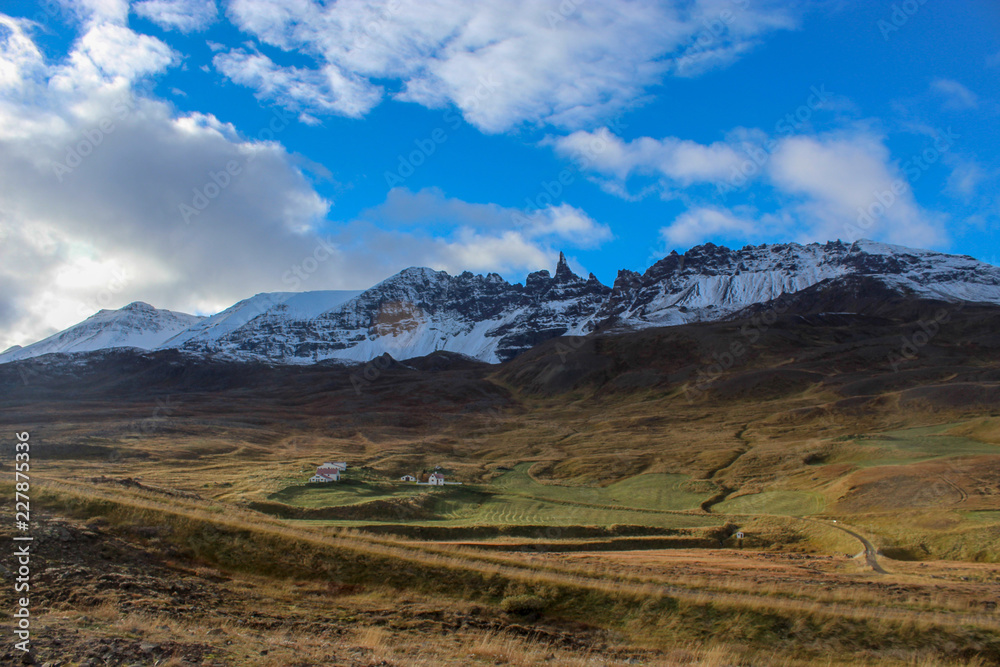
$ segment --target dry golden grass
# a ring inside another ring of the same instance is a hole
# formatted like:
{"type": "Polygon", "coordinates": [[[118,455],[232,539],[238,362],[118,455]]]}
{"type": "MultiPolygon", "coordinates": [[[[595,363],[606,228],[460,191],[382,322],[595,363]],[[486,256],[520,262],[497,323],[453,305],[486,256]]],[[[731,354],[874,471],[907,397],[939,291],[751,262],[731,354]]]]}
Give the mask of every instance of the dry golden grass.
{"type": "MultiPolygon", "coordinates": [[[[532,667],[542,664],[563,667],[591,667],[596,664],[608,667],[640,664],[649,667],[729,667],[746,664],[780,667],[843,667],[862,664],[872,667],[984,667],[991,663],[979,658],[951,660],[919,651],[901,650],[891,657],[872,655],[863,658],[834,655],[807,658],[765,648],[741,646],[718,641],[681,644],[661,651],[637,650],[616,644],[568,649],[542,640],[501,631],[461,630],[450,632],[428,632],[363,625],[339,636],[321,637],[312,632],[281,630],[249,629],[229,622],[210,619],[178,619],[163,615],[127,613],[104,607],[79,613],[44,614],[39,619],[48,630],[84,634],[94,639],[118,637],[156,643],[211,643],[225,637],[227,649],[216,656],[226,664],[262,667],[286,667],[293,665],[382,664],[421,667],[444,665],[502,665],[532,667]]],[[[182,667],[190,662],[175,656],[157,664],[182,667]]],[[[273,611],[281,611],[279,599],[266,607],[273,611]]]]}
{"type": "MultiPolygon", "coordinates": [[[[912,507],[885,465],[858,470],[869,447],[857,435],[954,422],[948,434],[996,444],[999,419],[962,410],[898,410],[889,396],[885,407],[846,416],[833,407],[842,397],[817,387],[776,400],[737,399],[720,404],[689,403],[676,393],[590,394],[542,398],[521,395],[514,392],[513,407],[495,414],[472,413],[423,422],[418,408],[351,415],[312,406],[308,414],[281,406],[233,401],[231,413],[189,402],[178,407],[162,428],[135,436],[117,405],[81,408],[78,416],[53,414],[46,440],[61,444],[87,443],[116,455],[40,460],[33,466],[38,500],[79,518],[105,515],[123,535],[143,525],[169,527],[156,547],[171,545],[206,579],[222,572],[255,593],[258,605],[294,617],[313,596],[338,615],[395,608],[401,595],[452,610],[474,602],[494,608],[505,596],[531,593],[551,601],[544,619],[594,625],[619,634],[616,646],[638,651],[644,665],[907,665],[962,664],[960,648],[979,645],[999,652],[1000,619],[981,604],[1000,581],[995,565],[950,566],[932,559],[998,560],[999,523],[969,521],[967,510],[1000,510],[1000,483],[992,473],[1000,456],[952,457],[922,463],[902,462],[917,486],[942,475],[969,495],[946,506],[912,507]],[[575,553],[508,553],[280,520],[244,509],[246,504],[304,480],[315,464],[339,458],[386,477],[440,464],[452,470],[454,478],[486,482],[500,473],[496,468],[530,461],[537,481],[598,485],[646,472],[687,474],[704,489],[728,487],[731,497],[777,490],[817,494],[825,503],[826,519],[848,522],[890,554],[928,559],[923,563],[882,560],[891,575],[876,577],[862,563],[844,556],[860,551],[857,541],[825,525],[772,515],[726,517],[752,536],[745,551],[724,550],[575,553]],[[140,479],[150,490],[87,483],[100,475],[140,479]],[[361,583],[365,592],[332,595],[324,587],[329,583],[361,583]],[[878,488],[858,501],[857,482],[878,488]]],[[[128,614],[105,605],[86,610],[90,623],[118,633],[184,636],[208,642],[220,628],[242,651],[237,664],[286,665],[295,658],[322,662],[332,649],[363,660],[410,664],[590,664],[589,648],[566,649],[512,633],[469,628],[452,636],[364,620],[342,636],[319,638],[303,630],[248,631],[225,620],[172,620],[128,614]]],[[[942,499],[954,490],[945,483],[942,499]]]]}
{"type": "MultiPolygon", "coordinates": [[[[931,579],[914,574],[877,580],[869,573],[853,573],[848,561],[789,555],[724,551],[613,552],[588,554],[523,554],[479,551],[344,530],[298,526],[213,502],[189,498],[167,498],[150,491],[37,480],[35,494],[43,504],[84,518],[98,513],[126,532],[133,526],[163,526],[170,541],[193,557],[240,576],[262,577],[270,600],[288,599],[289,580],[333,581],[383,587],[382,600],[390,598],[385,591],[404,589],[422,595],[439,595],[446,605],[460,604],[464,598],[496,605],[503,596],[533,594],[547,601],[546,615],[602,625],[651,652],[703,643],[698,637],[709,628],[713,635],[746,642],[743,653],[766,650],[761,640],[784,626],[786,635],[771,651],[772,664],[806,664],[795,648],[814,654],[819,646],[834,646],[845,655],[860,635],[868,645],[884,644],[893,656],[904,649],[917,656],[937,645],[1000,637],[1000,618],[944,597],[924,597],[931,579]],[[885,595],[886,588],[900,587],[902,594],[885,595]]],[[[412,664],[421,657],[390,652],[399,632],[382,627],[363,627],[351,642],[377,659],[412,664]]],[[[544,648],[520,647],[506,637],[479,637],[474,660],[503,659],[508,664],[530,664],[544,648]]],[[[113,625],[108,608],[100,608],[94,617],[105,625],[113,625]]],[[[951,589],[968,599],[976,593],[953,582],[951,589]]],[[[274,636],[274,655],[283,655],[282,642],[297,642],[274,636]]],[[[578,649],[566,657],[567,665],[580,658],[578,649]]],[[[126,620],[130,633],[142,618],[126,620]]],[[[872,660],[889,659],[875,650],[872,660]]],[[[695,650],[691,665],[704,657],[695,650]]]]}

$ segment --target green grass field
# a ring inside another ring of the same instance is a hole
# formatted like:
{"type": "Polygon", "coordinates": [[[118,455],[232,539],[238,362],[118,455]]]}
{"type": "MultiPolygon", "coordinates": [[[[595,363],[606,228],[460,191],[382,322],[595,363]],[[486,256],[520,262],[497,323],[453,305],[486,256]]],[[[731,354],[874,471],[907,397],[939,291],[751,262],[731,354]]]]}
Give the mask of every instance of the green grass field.
{"type": "MultiPolygon", "coordinates": [[[[338,483],[293,485],[267,496],[269,500],[300,507],[313,508],[341,506],[356,504],[377,500],[414,497],[427,492],[429,487],[403,483],[379,482],[351,479],[346,476],[338,483]]],[[[449,490],[456,487],[445,487],[449,490]]]]}
{"type": "Polygon", "coordinates": [[[548,525],[553,526],[633,524],[669,528],[706,526],[721,523],[719,519],[713,517],[624,509],[608,509],[565,502],[554,502],[541,499],[514,495],[488,494],[482,503],[474,506],[466,505],[462,506],[442,507],[442,523],[454,525],[548,525]]]}
{"type": "MultiPolygon", "coordinates": [[[[630,524],[670,528],[716,525],[722,522],[719,518],[672,513],[697,507],[706,496],[685,490],[689,477],[682,475],[644,474],[604,487],[561,486],[538,483],[527,473],[531,463],[523,463],[486,485],[453,485],[435,487],[374,479],[368,476],[352,480],[348,473],[341,483],[293,485],[267,496],[269,501],[306,508],[362,506],[375,501],[420,502],[434,514],[434,525],[548,525],[553,526],[630,524]]],[[[344,519],[330,523],[350,525],[360,522],[344,519]]],[[[419,524],[430,523],[422,519],[400,522],[419,524]]],[[[386,520],[399,521],[389,512],[386,520]]]]}
{"type": "Polygon", "coordinates": [[[821,494],[796,491],[768,491],[760,493],[745,495],[727,500],[714,506],[712,510],[719,513],[742,514],[770,514],[788,516],[802,516],[822,512],[825,506],[825,502],[821,494]]]}
{"type": "Polygon", "coordinates": [[[928,427],[914,428],[883,432],[855,439],[855,443],[865,453],[852,462],[861,467],[903,464],[923,461],[948,456],[988,455],[1000,453],[1000,446],[961,436],[949,435],[948,431],[961,424],[949,423],[928,427]]]}
{"type": "Polygon", "coordinates": [[[641,474],[604,487],[569,486],[539,483],[527,473],[532,463],[521,463],[492,482],[491,487],[507,495],[523,496],[559,502],[650,510],[685,510],[697,508],[709,496],[688,491],[684,487],[690,480],[690,476],[677,474],[641,474]]]}

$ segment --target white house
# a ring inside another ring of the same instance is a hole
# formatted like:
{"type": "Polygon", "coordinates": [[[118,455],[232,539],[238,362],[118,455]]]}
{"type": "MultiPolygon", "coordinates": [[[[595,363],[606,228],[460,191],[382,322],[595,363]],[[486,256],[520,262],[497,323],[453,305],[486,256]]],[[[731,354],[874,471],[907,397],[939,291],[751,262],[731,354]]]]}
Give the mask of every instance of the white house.
{"type": "Polygon", "coordinates": [[[343,462],[326,462],[317,468],[316,475],[310,478],[308,482],[339,482],[342,471],[346,470],[347,465],[343,462]]]}
{"type": "Polygon", "coordinates": [[[426,476],[422,473],[417,477],[410,475],[404,475],[400,480],[405,481],[414,482],[419,485],[433,485],[437,486],[452,485],[459,485],[463,483],[459,482],[449,482],[445,481],[445,475],[441,472],[435,471],[426,476]],[[421,481],[422,479],[426,479],[426,481],[421,481]]]}
{"type": "Polygon", "coordinates": [[[327,462],[317,468],[317,474],[337,473],[338,474],[346,470],[346,464],[342,463],[333,463],[327,462]]]}

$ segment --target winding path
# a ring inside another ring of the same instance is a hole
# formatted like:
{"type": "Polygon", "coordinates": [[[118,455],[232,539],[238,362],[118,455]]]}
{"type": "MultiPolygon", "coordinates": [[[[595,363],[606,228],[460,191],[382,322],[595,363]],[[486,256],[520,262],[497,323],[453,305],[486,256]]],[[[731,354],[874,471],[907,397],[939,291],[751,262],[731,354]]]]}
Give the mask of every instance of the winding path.
{"type": "Polygon", "coordinates": [[[840,530],[860,541],[864,548],[866,562],[876,573],[883,574],[889,574],[880,564],[877,559],[877,549],[870,540],[860,534],[849,529],[839,524],[826,522],[802,517],[796,517],[801,520],[835,528],[840,530]]]}
{"type": "Polygon", "coordinates": [[[968,493],[960,486],[956,483],[949,479],[943,475],[939,475],[940,479],[948,485],[959,493],[960,499],[956,504],[960,504],[968,500],[968,493]]]}

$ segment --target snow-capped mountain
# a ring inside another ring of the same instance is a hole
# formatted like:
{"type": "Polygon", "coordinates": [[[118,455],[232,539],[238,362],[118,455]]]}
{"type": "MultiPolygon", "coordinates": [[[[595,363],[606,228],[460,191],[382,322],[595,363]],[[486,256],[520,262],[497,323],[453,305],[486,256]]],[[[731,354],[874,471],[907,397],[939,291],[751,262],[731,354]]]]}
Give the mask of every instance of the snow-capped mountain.
{"type": "Polygon", "coordinates": [[[619,271],[612,293],[597,316],[598,320],[636,328],[721,319],[753,304],[769,301],[781,295],[794,293],[827,279],[853,275],[874,276],[896,290],[948,301],[974,301],[1000,303],[1000,268],[970,258],[861,240],[849,244],[839,241],[822,244],[783,244],[748,246],[736,251],[709,243],[691,249],[682,255],[673,252],[641,274],[631,271],[619,271]]]}
{"type": "Polygon", "coordinates": [[[266,314],[273,314],[277,317],[282,317],[306,320],[312,319],[354,297],[362,292],[356,291],[321,290],[301,293],[289,292],[261,293],[240,302],[214,315],[205,318],[195,325],[181,331],[162,343],[160,347],[171,348],[206,349],[214,342],[247,324],[251,321],[266,314]]]}
{"type": "Polygon", "coordinates": [[[80,324],[33,345],[0,354],[0,363],[52,352],[73,352],[118,347],[178,349],[194,354],[285,363],[310,363],[327,359],[365,362],[387,352],[398,360],[446,349],[490,362],[504,361],[546,339],[567,334],[584,334],[596,330],[632,329],[726,318],[750,306],[804,290],[827,280],[858,276],[877,279],[895,293],[952,301],[974,301],[1000,304],[1000,268],[969,258],[860,240],[851,244],[838,241],[822,244],[780,244],[730,249],[709,244],[666,256],[643,273],[620,271],[612,288],[601,284],[593,274],[585,279],[574,274],[561,254],[554,275],[545,270],[529,274],[524,284],[508,282],[497,274],[477,275],[467,272],[455,276],[425,268],[409,268],[362,292],[329,291],[259,294],[205,319],[132,303],[119,311],[102,311],[80,324]]]}
{"type": "Polygon", "coordinates": [[[193,315],[155,308],[143,302],[134,302],[118,310],[103,309],[82,322],[52,336],[27,346],[9,350],[0,355],[0,363],[53,353],[73,353],[125,347],[144,349],[156,349],[176,334],[198,324],[203,318],[193,315]]]}
{"type": "Polygon", "coordinates": [[[304,316],[272,309],[240,327],[212,340],[197,340],[178,346],[187,351],[305,363],[331,358],[363,362],[387,352],[397,358],[420,356],[444,349],[493,362],[505,359],[539,342],[564,333],[582,333],[610,291],[592,275],[586,280],[574,275],[562,254],[554,277],[544,270],[528,275],[524,285],[509,283],[497,274],[477,275],[467,272],[455,276],[425,268],[409,268],[317,316],[304,316]]]}

